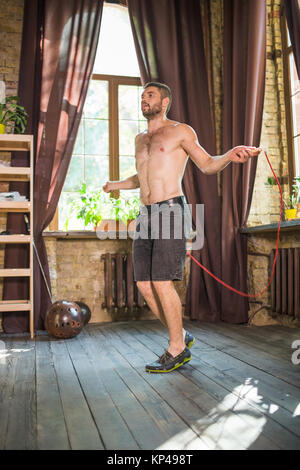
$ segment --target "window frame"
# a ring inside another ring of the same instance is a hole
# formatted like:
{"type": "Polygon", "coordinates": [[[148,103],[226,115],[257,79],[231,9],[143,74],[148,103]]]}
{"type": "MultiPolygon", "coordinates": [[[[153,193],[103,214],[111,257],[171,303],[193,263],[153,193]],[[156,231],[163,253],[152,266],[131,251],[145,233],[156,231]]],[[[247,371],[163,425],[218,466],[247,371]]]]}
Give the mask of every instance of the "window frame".
{"type": "Polygon", "coordinates": [[[280,24],[282,43],[283,68],[284,86],[284,95],[286,118],[287,149],[288,153],[288,160],[289,176],[288,174],[290,192],[292,190],[292,186],[294,183],[294,179],[296,176],[296,169],[294,140],[295,136],[293,134],[293,121],[292,98],[291,82],[290,61],[290,54],[293,53],[292,45],[288,46],[288,27],[286,18],[284,13],[284,9],[282,7],[280,18],[280,24]]]}
{"type": "MultiPolygon", "coordinates": [[[[108,107],[109,113],[108,117],[109,123],[109,181],[118,181],[120,176],[119,143],[119,108],[118,101],[119,103],[118,89],[119,85],[125,85],[142,86],[140,77],[123,76],[99,74],[92,74],[91,80],[99,80],[108,82],[108,107]]],[[[59,213],[58,207],[57,206],[55,214],[49,226],[49,231],[58,231],[59,213]]],[[[114,191],[110,194],[114,197],[119,197],[119,191],[114,191]]]]}

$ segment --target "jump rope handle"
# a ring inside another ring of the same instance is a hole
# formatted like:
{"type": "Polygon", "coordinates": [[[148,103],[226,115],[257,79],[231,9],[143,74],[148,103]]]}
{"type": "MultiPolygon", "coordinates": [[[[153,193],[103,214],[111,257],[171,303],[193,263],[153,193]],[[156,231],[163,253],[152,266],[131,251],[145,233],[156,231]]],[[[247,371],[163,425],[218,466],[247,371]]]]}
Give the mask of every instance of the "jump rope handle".
{"type": "MultiPolygon", "coordinates": [[[[238,290],[229,285],[217,277],[213,274],[197,260],[192,256],[190,252],[187,253],[193,261],[194,261],[204,270],[218,282],[230,290],[242,296],[252,298],[261,296],[268,288],[272,281],[275,270],[275,266],[277,257],[279,241],[280,226],[282,218],[283,206],[283,201],[282,190],[280,184],[271,164],[267,154],[266,150],[262,149],[264,152],[269,165],[276,181],[280,192],[281,200],[281,204],[280,217],[278,225],[277,234],[277,241],[275,254],[271,276],[269,281],[267,285],[263,290],[258,293],[252,294],[245,293],[238,290]]],[[[257,147],[249,147],[254,149],[257,147]]]]}

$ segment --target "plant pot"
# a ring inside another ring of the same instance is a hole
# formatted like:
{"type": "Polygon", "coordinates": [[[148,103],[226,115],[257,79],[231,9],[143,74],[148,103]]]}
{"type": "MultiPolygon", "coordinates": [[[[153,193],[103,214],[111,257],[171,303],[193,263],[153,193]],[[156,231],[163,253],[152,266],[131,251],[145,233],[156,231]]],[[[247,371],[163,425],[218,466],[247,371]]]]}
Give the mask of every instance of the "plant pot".
{"type": "Polygon", "coordinates": [[[134,231],[136,226],[136,219],[131,219],[127,221],[127,230],[134,231]]]}
{"type": "Polygon", "coordinates": [[[110,231],[116,231],[127,230],[127,228],[123,222],[112,219],[103,219],[97,227],[97,230],[110,231]]]}
{"type": "Polygon", "coordinates": [[[285,216],[286,220],[295,219],[296,217],[297,209],[286,209],[285,212],[285,216]]]}
{"type": "Polygon", "coordinates": [[[0,134],[5,134],[6,126],[4,124],[0,124],[0,134]]]}
{"type": "Polygon", "coordinates": [[[112,231],[126,231],[129,229],[134,232],[135,226],[135,219],[129,220],[128,220],[126,226],[123,221],[117,221],[113,219],[103,219],[96,227],[95,225],[95,230],[112,231]]]}
{"type": "Polygon", "coordinates": [[[297,204],[297,209],[296,218],[300,218],[300,203],[297,204]]]}

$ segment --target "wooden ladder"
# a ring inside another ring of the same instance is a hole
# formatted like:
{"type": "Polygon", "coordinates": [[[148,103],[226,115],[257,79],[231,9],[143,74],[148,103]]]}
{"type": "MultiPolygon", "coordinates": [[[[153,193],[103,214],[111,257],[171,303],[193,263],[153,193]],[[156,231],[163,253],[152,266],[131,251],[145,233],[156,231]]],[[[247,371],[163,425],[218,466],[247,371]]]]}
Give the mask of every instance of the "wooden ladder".
{"type": "Polygon", "coordinates": [[[0,277],[29,277],[29,299],[13,300],[4,300],[0,301],[0,312],[29,311],[30,337],[34,338],[34,321],[33,298],[33,241],[32,237],[33,231],[33,135],[26,135],[2,134],[0,137],[0,152],[23,151],[30,151],[30,167],[12,167],[0,166],[0,182],[6,182],[13,181],[28,182],[30,186],[30,201],[0,201],[0,212],[28,213],[30,221],[30,234],[26,235],[22,234],[4,235],[0,235],[0,244],[28,244],[30,253],[29,256],[29,268],[10,268],[0,269],[0,277]]]}

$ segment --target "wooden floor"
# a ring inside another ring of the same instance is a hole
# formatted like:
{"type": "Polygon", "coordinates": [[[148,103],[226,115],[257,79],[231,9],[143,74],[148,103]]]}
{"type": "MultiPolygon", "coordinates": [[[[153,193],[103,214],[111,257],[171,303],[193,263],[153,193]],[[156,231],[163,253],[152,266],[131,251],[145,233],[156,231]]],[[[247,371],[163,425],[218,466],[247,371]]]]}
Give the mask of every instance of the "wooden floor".
{"type": "Polygon", "coordinates": [[[199,323],[186,321],[185,325],[197,338],[192,350],[193,360],[180,369],[168,374],[147,374],[144,369],[145,363],[156,359],[168,345],[167,331],[155,321],[129,322],[89,325],[74,339],[64,341],[51,338],[43,331],[32,341],[26,336],[0,335],[0,449],[107,449],[111,450],[160,449],[170,450],[225,449],[300,449],[300,365],[292,365],[292,341],[300,340],[300,331],[281,327],[254,327],[199,323]]]}

